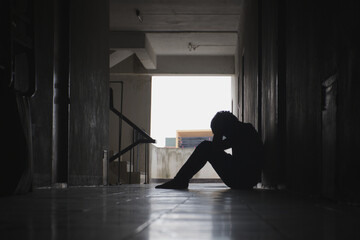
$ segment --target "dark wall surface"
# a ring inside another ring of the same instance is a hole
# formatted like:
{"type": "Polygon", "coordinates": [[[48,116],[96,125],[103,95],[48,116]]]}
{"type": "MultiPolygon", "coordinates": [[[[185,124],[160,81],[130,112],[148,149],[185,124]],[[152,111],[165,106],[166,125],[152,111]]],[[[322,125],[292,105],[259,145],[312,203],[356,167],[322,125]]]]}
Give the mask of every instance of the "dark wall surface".
{"type": "Polygon", "coordinates": [[[238,98],[243,106],[244,121],[253,123],[262,135],[266,152],[263,180],[263,184],[271,186],[284,183],[290,191],[303,194],[319,196],[341,201],[358,203],[360,199],[360,188],[357,182],[357,175],[360,170],[359,156],[360,138],[360,109],[357,97],[360,90],[359,71],[359,38],[357,33],[360,28],[359,5],[357,1],[342,2],[338,1],[243,1],[239,29],[239,92],[244,94],[238,98]]]}
{"type": "Polygon", "coordinates": [[[279,145],[281,140],[279,132],[280,130],[280,119],[286,113],[279,108],[279,93],[282,89],[280,87],[284,80],[279,72],[284,71],[279,63],[279,51],[284,49],[284,46],[279,45],[279,39],[281,36],[279,30],[279,14],[282,14],[277,0],[270,1],[260,1],[259,11],[261,15],[261,32],[259,32],[259,38],[261,42],[259,46],[260,50],[260,54],[259,58],[261,62],[261,66],[259,70],[261,74],[261,134],[264,141],[266,156],[263,174],[263,184],[267,186],[276,186],[284,182],[284,163],[281,157],[279,145]]]}
{"type": "Polygon", "coordinates": [[[316,194],[320,188],[321,164],[321,78],[320,71],[318,71],[318,50],[320,46],[316,45],[317,33],[312,13],[314,4],[303,2],[287,2],[287,11],[286,42],[287,46],[286,65],[286,94],[287,134],[286,138],[287,142],[287,155],[286,153],[288,185],[294,190],[298,192],[316,194]]]}
{"type": "Polygon", "coordinates": [[[99,1],[93,0],[87,1],[85,5],[83,1],[70,1],[70,119],[69,142],[69,185],[97,185],[102,183],[102,168],[103,150],[108,148],[109,106],[109,59],[108,55],[109,13],[109,6],[108,1],[99,1]]]}
{"type": "MultiPolygon", "coordinates": [[[[243,117],[244,122],[250,122],[255,126],[261,135],[263,140],[266,153],[263,175],[263,184],[271,187],[284,182],[284,164],[280,158],[279,149],[279,110],[278,106],[279,92],[279,73],[278,54],[279,50],[278,45],[279,40],[278,21],[278,1],[243,1],[241,16],[239,27],[239,67],[239,103],[243,117]]],[[[282,111],[281,114],[286,114],[282,111]]]]}
{"type": "Polygon", "coordinates": [[[359,3],[355,1],[339,2],[335,1],[331,2],[287,2],[287,76],[287,135],[288,139],[287,160],[292,161],[288,169],[289,182],[296,191],[317,194],[325,193],[327,197],[348,201],[360,201],[360,188],[355,182],[357,173],[360,169],[359,154],[355,149],[359,148],[359,124],[360,109],[356,99],[359,91],[359,60],[353,56],[359,56],[359,42],[356,33],[359,28],[359,3]],[[335,78],[335,83],[330,87],[338,89],[334,95],[336,108],[333,112],[332,121],[325,120],[328,101],[328,95],[324,88],[329,78],[335,78]],[[331,133],[331,125],[336,126],[331,133]],[[330,192],[323,191],[330,188],[330,192]],[[332,154],[327,154],[330,150],[332,154]]]}
{"type": "Polygon", "coordinates": [[[48,186],[51,184],[52,158],[52,133],[53,87],[53,41],[53,1],[42,0],[34,2],[34,29],[35,57],[36,91],[34,95],[31,99],[31,103],[33,127],[33,136],[34,158],[33,162],[34,180],[34,186],[48,186]]]}
{"type": "MultiPolygon", "coordinates": [[[[248,122],[254,125],[254,127],[258,129],[258,5],[257,1],[244,1],[242,8],[241,17],[239,25],[239,41],[238,45],[239,57],[239,74],[241,79],[242,74],[244,73],[245,78],[240,80],[239,88],[244,87],[244,95],[242,99],[244,102],[242,111],[244,116],[244,122],[248,122]]],[[[240,89],[240,95],[243,90],[240,89]]]]}
{"type": "MultiPolygon", "coordinates": [[[[69,36],[62,35],[63,39],[55,39],[58,33],[55,29],[55,5],[55,1],[34,1],[34,35],[35,57],[36,91],[31,100],[31,106],[33,130],[33,142],[34,158],[33,162],[34,180],[34,186],[48,186],[60,179],[53,179],[55,171],[53,164],[53,102],[55,62],[60,56],[56,55],[58,50],[54,44],[61,40],[69,43],[69,56],[63,63],[69,65],[70,95],[69,135],[68,137],[69,145],[68,159],[66,153],[62,161],[68,161],[68,170],[63,173],[64,179],[60,182],[67,182],[71,185],[92,185],[101,183],[103,150],[108,148],[108,83],[109,79],[108,70],[108,16],[109,12],[108,1],[90,1],[85,4],[81,1],[71,1],[68,11],[69,15],[68,23],[62,21],[61,29],[69,27],[69,36]]],[[[58,119],[67,122],[67,117],[58,119]]]]}
{"type": "Polygon", "coordinates": [[[349,1],[340,3],[340,9],[338,4],[333,6],[332,16],[339,14],[334,23],[337,30],[337,34],[338,38],[336,44],[336,60],[338,71],[338,91],[337,132],[337,158],[336,167],[337,171],[336,186],[336,193],[339,199],[350,202],[360,202],[360,187],[358,183],[358,174],[360,170],[360,155],[359,151],[360,147],[360,106],[358,97],[360,92],[360,45],[360,39],[358,34],[360,27],[360,5],[359,1],[349,1]]]}
{"type": "Polygon", "coordinates": [[[14,40],[14,36],[13,32],[15,27],[12,23],[12,15],[10,10],[15,7],[10,0],[0,1],[0,25],[2,32],[0,36],[0,89],[1,93],[0,96],[1,118],[0,122],[1,134],[1,154],[2,152],[0,163],[0,196],[13,194],[16,190],[19,183],[27,167],[28,155],[28,149],[27,138],[24,132],[22,117],[18,110],[18,97],[14,89],[12,73],[12,63],[15,53],[14,40]]]}

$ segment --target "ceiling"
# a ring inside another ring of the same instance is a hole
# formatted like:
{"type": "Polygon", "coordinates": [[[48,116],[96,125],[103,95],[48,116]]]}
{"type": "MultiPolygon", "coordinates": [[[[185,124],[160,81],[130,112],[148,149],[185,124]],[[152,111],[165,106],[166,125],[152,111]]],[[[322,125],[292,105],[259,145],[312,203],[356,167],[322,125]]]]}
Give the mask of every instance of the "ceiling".
{"type": "Polygon", "coordinates": [[[110,31],[115,32],[143,32],[155,55],[218,55],[223,56],[234,55],[237,41],[237,34],[240,17],[241,0],[110,0],[110,31]]]}
{"type": "Polygon", "coordinates": [[[182,33],[173,33],[147,33],[146,35],[154,51],[158,55],[233,55],[236,49],[237,35],[236,33],[206,33],[202,32],[182,33]]]}
{"type": "Polygon", "coordinates": [[[110,0],[110,31],[132,31],[155,32],[179,32],[183,31],[198,32],[236,32],[238,26],[241,1],[237,0],[110,0]],[[140,11],[143,20],[142,24],[138,19],[136,15],[136,8],[140,11]]]}

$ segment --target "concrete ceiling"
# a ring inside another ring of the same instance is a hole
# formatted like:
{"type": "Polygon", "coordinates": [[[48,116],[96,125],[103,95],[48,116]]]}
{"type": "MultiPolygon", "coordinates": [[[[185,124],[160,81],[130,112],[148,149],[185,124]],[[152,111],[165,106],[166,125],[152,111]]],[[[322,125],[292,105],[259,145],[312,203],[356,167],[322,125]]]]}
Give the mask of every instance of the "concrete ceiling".
{"type": "Polygon", "coordinates": [[[237,33],[206,33],[202,32],[182,33],[173,33],[147,33],[146,36],[150,43],[154,51],[158,55],[221,55],[233,55],[235,51],[237,39],[237,33]]]}
{"type": "MultiPolygon", "coordinates": [[[[121,46],[117,45],[116,47],[110,46],[116,52],[111,52],[112,58],[111,67],[123,60],[133,52],[146,61],[144,67],[148,69],[156,69],[156,57],[161,56],[224,56],[234,55],[237,41],[237,33],[240,15],[241,0],[110,0],[110,30],[112,33],[123,32],[140,32],[144,34],[143,46],[129,47],[126,43],[121,46]],[[152,62],[149,65],[149,58],[152,62]]],[[[128,41],[133,42],[134,38],[129,36],[128,41]]]]}

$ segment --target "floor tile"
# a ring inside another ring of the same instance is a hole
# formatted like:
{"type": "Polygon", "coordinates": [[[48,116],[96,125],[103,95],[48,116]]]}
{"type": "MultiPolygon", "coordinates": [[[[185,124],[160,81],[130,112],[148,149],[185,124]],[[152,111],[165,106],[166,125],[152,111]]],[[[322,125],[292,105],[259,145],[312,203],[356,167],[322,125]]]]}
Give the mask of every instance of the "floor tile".
{"type": "Polygon", "coordinates": [[[300,239],[360,239],[360,210],[355,207],[331,204],[317,200],[304,199],[280,192],[260,190],[248,191],[230,190],[225,185],[217,183],[209,184],[190,184],[189,190],[174,190],[154,189],[155,185],[125,185],[109,187],[73,187],[66,189],[39,189],[27,195],[6,197],[0,198],[0,239],[133,239],[252,239],[300,239]]]}

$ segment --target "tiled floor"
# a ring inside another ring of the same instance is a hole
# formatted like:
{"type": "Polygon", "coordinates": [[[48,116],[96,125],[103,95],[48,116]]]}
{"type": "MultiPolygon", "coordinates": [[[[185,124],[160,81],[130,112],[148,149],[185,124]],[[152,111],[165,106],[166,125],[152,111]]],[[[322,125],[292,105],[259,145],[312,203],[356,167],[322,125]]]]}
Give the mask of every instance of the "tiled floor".
{"type": "Polygon", "coordinates": [[[283,193],[268,191],[242,191],[230,190],[222,184],[191,184],[189,191],[154,189],[154,185],[124,185],[117,187],[97,187],[60,189],[56,190],[46,189],[37,190],[33,193],[27,195],[0,198],[0,239],[62,239],[154,239],[158,240],[165,239],[264,239],[307,239],[360,239],[360,209],[351,207],[335,205],[318,201],[293,197],[283,193]]]}

